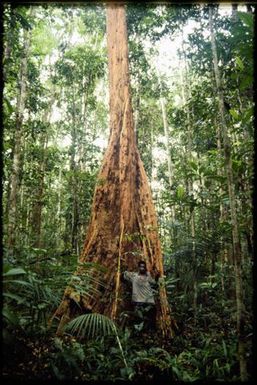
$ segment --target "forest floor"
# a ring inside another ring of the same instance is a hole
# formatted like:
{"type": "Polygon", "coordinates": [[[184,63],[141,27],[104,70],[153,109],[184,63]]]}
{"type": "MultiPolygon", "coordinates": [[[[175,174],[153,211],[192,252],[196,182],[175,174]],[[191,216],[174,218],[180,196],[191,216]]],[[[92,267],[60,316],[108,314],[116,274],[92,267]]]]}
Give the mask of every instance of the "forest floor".
{"type": "MultiPolygon", "coordinates": [[[[23,317],[25,323],[15,327],[9,324],[4,328],[3,339],[3,362],[2,371],[4,383],[36,382],[41,381],[106,381],[145,381],[164,382],[173,380],[181,382],[189,382],[197,380],[206,381],[239,381],[239,368],[237,356],[237,340],[235,319],[231,318],[230,313],[223,307],[217,308],[215,313],[208,302],[205,307],[200,307],[196,318],[193,311],[185,307],[173,313],[178,327],[173,338],[169,340],[163,339],[159,331],[153,331],[145,330],[144,323],[132,322],[123,326],[119,331],[120,347],[115,335],[109,335],[93,337],[78,338],[65,332],[62,338],[56,335],[57,321],[53,321],[50,328],[47,324],[47,316],[42,320],[30,322],[23,317]]],[[[252,357],[252,339],[251,318],[247,323],[245,344],[247,359],[248,372],[252,373],[253,368],[252,357]]]]}
{"type": "MultiPolygon", "coordinates": [[[[98,380],[97,373],[99,370],[101,354],[94,354],[91,347],[91,356],[86,356],[87,360],[91,361],[91,370],[95,372],[95,376],[91,375],[88,366],[84,366],[84,361],[75,350],[79,348],[80,344],[74,337],[68,336],[64,336],[60,339],[53,334],[45,334],[45,336],[24,336],[13,333],[11,338],[13,342],[8,346],[4,347],[3,379],[9,382],[17,382],[31,380],[50,380],[61,379],[68,380],[98,380]],[[62,341],[59,346],[57,344],[62,341]]],[[[169,379],[171,374],[166,368],[158,366],[157,361],[157,357],[147,357],[147,353],[150,349],[154,350],[163,349],[171,355],[179,352],[171,341],[161,341],[160,336],[156,333],[138,332],[132,338],[133,340],[131,354],[136,351],[143,353],[141,359],[134,363],[133,380],[152,380],[163,378],[169,379]]],[[[117,365],[117,371],[116,375],[118,380],[126,380],[119,375],[121,365],[117,361],[117,355],[112,346],[107,342],[106,347],[111,353],[106,361],[110,360],[113,353],[113,365],[117,365]]],[[[111,370],[102,362],[103,370],[105,365],[106,375],[106,379],[109,380],[108,375],[110,371],[110,379],[115,380],[113,370],[111,370]]],[[[99,379],[103,379],[100,373],[99,379]]]]}
{"type": "Polygon", "coordinates": [[[114,340],[105,340],[97,338],[91,341],[81,341],[68,335],[58,338],[52,330],[42,335],[34,334],[24,335],[12,333],[11,342],[5,349],[3,371],[3,379],[10,383],[33,381],[53,381],[57,380],[80,381],[115,381],[119,380],[146,381],[170,381],[175,378],[175,380],[191,381],[199,379],[215,380],[219,378],[234,380],[238,380],[238,368],[235,360],[229,357],[231,347],[226,347],[218,335],[211,341],[207,339],[209,332],[205,334],[209,350],[204,346],[202,349],[198,331],[189,325],[178,330],[174,338],[170,340],[163,340],[159,334],[153,332],[135,331],[126,338],[121,340],[128,367],[125,367],[120,350],[114,340]],[[219,359],[219,348],[227,354],[227,360],[219,359]],[[226,366],[228,360],[231,367],[226,366]],[[212,354],[210,348],[215,349],[212,354]]]}

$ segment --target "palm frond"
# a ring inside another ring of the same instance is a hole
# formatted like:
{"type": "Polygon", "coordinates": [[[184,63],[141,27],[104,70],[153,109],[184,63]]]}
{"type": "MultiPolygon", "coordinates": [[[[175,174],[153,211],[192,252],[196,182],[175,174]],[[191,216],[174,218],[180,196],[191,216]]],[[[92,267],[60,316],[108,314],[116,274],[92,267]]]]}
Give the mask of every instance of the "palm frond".
{"type": "Polygon", "coordinates": [[[65,326],[65,330],[78,337],[83,337],[87,336],[88,338],[92,338],[96,336],[103,336],[112,335],[116,338],[125,366],[128,367],[127,363],[122,346],[115,323],[108,317],[98,313],[92,313],[88,314],[84,314],[77,317],[71,321],[65,326]]]}
{"type": "Polygon", "coordinates": [[[109,318],[101,314],[97,313],[92,313],[90,314],[84,314],[77,317],[71,321],[67,324],[65,329],[72,334],[82,338],[86,336],[92,338],[99,334],[99,336],[114,335],[115,333],[115,325],[113,321],[109,318]]]}

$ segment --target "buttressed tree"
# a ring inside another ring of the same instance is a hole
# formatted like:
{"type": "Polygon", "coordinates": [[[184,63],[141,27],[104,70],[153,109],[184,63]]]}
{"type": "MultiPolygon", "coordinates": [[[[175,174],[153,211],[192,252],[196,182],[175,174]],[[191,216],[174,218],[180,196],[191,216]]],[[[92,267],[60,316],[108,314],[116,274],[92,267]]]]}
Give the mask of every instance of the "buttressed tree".
{"type": "MultiPolygon", "coordinates": [[[[115,4],[109,3],[107,7],[107,37],[109,72],[110,118],[110,133],[108,145],[98,178],[99,182],[95,188],[90,221],[85,242],[74,277],[83,279],[86,267],[91,263],[103,266],[104,270],[91,270],[92,283],[87,292],[81,292],[71,285],[66,288],[63,298],[53,317],[59,319],[58,333],[62,332],[64,324],[74,317],[76,312],[85,312],[90,311],[106,315],[117,321],[122,311],[130,309],[130,299],[126,298],[124,286],[120,281],[120,272],[125,266],[129,271],[137,270],[138,259],[145,259],[148,269],[154,276],[154,265],[163,276],[163,266],[160,240],[158,235],[157,218],[147,177],[136,145],[130,88],[128,54],[127,32],[125,6],[121,4],[115,4]]],[[[157,302],[157,324],[164,336],[171,336],[173,323],[166,295],[165,287],[160,281],[157,302]]]]}

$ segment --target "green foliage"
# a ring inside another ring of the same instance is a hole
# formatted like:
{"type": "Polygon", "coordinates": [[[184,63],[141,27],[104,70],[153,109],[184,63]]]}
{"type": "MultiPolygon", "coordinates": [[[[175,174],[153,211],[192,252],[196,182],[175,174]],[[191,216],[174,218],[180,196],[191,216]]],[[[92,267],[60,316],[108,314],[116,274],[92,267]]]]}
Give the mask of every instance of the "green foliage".
{"type": "Polygon", "coordinates": [[[200,349],[191,349],[191,351],[185,351],[177,355],[171,359],[172,372],[177,380],[185,382],[189,381],[202,380],[207,378],[210,380],[214,379],[221,380],[225,377],[231,375],[232,366],[235,365],[236,357],[236,347],[234,344],[233,349],[230,349],[229,353],[229,358],[224,340],[222,340],[222,344],[213,344],[209,345],[208,339],[205,346],[200,349]],[[224,351],[226,352],[224,357],[224,351]]]}
{"type": "Polygon", "coordinates": [[[70,331],[71,334],[75,334],[78,337],[85,337],[86,334],[88,338],[93,338],[98,335],[102,336],[106,336],[113,335],[115,336],[124,361],[125,367],[127,367],[127,363],[126,360],[115,323],[109,318],[101,314],[94,313],[82,315],[69,322],[66,327],[66,330],[70,331]]]}
{"type": "MultiPolygon", "coordinates": [[[[180,381],[210,380],[219,381],[239,380],[236,331],[235,276],[232,255],[232,226],[217,95],[215,84],[208,21],[208,5],[177,6],[142,4],[126,6],[127,15],[132,96],[138,146],[152,188],[158,216],[160,237],[164,254],[165,276],[162,281],[166,288],[171,309],[179,327],[171,344],[161,340],[158,335],[145,336],[144,321],[121,330],[108,318],[99,314],[84,314],[74,319],[67,325],[66,336],[62,338],[52,337],[56,327],[48,329],[47,322],[60,302],[65,288],[69,285],[81,296],[94,296],[105,291],[106,287],[101,278],[104,268],[93,264],[80,265],[81,274],[74,276],[90,219],[91,205],[96,184],[105,184],[97,176],[108,135],[107,61],[105,27],[105,9],[103,5],[76,7],[59,4],[34,7],[35,14],[31,16],[31,7],[5,5],[4,9],[4,149],[3,213],[5,250],[3,276],[3,337],[7,355],[5,365],[9,374],[22,372],[27,378],[80,379],[85,381],[118,380],[158,380],[163,377],[180,381]],[[16,241],[13,254],[8,248],[8,217],[14,157],[17,147],[21,162],[18,181],[16,241]],[[160,61],[158,44],[183,35],[176,54],[180,62],[168,69],[156,68],[155,62],[160,61]],[[26,89],[22,114],[21,139],[17,140],[19,97],[23,85],[26,89]],[[168,130],[165,136],[160,97],[165,99],[168,130]],[[34,338],[40,346],[46,345],[43,355],[33,348],[28,356],[28,346],[34,338]],[[196,28],[188,34],[184,24],[192,25],[194,20],[196,28]],[[167,156],[171,159],[171,176],[168,167],[167,156]],[[41,228],[35,227],[38,218],[41,228]]],[[[253,15],[239,10],[234,18],[222,12],[222,5],[214,5],[213,9],[215,34],[224,101],[226,127],[231,141],[231,158],[241,245],[243,257],[242,270],[244,297],[245,344],[249,370],[251,365],[252,307],[252,236],[253,113],[253,15]]],[[[124,235],[126,241],[144,241],[145,236],[136,233],[124,235]]],[[[134,258],[142,252],[139,248],[129,252],[134,258]]]]}
{"type": "Polygon", "coordinates": [[[253,29],[253,16],[252,14],[238,11],[237,14],[238,16],[245,25],[250,28],[253,29]]]}
{"type": "Polygon", "coordinates": [[[3,281],[4,291],[3,290],[4,302],[3,313],[5,321],[5,326],[7,330],[12,330],[17,328],[27,335],[46,332],[47,326],[47,316],[50,310],[57,305],[60,299],[56,294],[54,287],[53,290],[42,281],[37,275],[37,274],[29,270],[21,268],[13,268],[10,266],[4,265],[3,281]]]}
{"type": "Polygon", "coordinates": [[[73,342],[73,343],[67,346],[62,340],[55,336],[53,343],[54,347],[57,350],[49,356],[50,366],[55,378],[59,380],[65,380],[70,379],[79,378],[77,377],[81,372],[80,363],[84,362],[86,358],[82,345],[77,342],[73,342]]]}
{"type": "Polygon", "coordinates": [[[73,335],[84,338],[86,336],[93,339],[96,335],[103,335],[101,336],[109,335],[113,335],[115,331],[115,326],[113,322],[107,317],[101,314],[97,314],[91,313],[93,314],[86,314],[79,316],[71,321],[67,324],[66,329],[68,331],[73,335]]]}

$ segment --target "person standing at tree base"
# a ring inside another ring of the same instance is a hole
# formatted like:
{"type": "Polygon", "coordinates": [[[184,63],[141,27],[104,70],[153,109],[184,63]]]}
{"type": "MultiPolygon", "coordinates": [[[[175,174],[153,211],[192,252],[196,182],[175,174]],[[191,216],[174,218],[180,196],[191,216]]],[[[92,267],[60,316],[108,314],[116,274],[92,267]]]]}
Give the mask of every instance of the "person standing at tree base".
{"type": "Polygon", "coordinates": [[[156,330],[156,308],[154,296],[154,287],[158,281],[160,275],[158,271],[156,271],[155,279],[153,279],[151,275],[147,270],[145,261],[142,260],[138,262],[138,272],[134,272],[124,271],[123,276],[124,280],[129,281],[132,285],[132,303],[134,307],[134,316],[135,322],[143,322],[143,326],[145,330],[156,330]]]}

